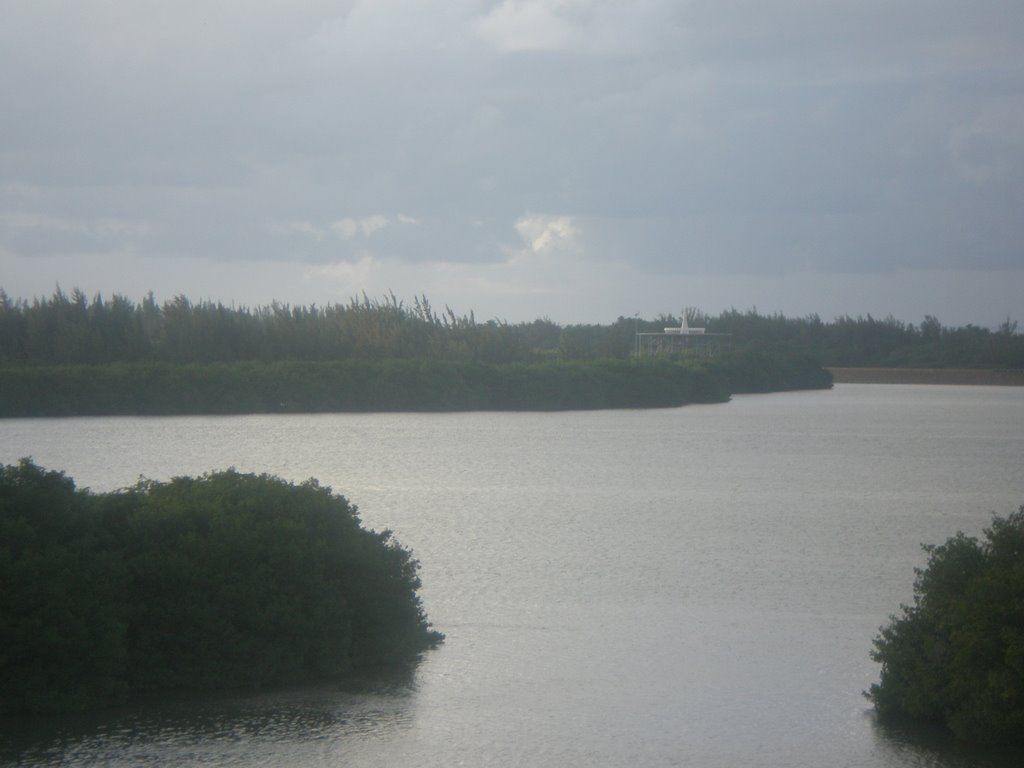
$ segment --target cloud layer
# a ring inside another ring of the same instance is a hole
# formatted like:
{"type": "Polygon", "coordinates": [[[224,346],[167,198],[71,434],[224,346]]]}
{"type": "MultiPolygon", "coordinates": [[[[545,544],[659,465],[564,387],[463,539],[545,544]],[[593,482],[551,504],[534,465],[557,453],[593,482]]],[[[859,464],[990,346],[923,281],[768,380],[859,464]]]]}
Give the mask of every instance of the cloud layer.
{"type": "Polygon", "coordinates": [[[828,285],[862,286],[865,312],[895,283],[909,291],[883,310],[915,320],[917,306],[952,322],[994,323],[1019,312],[1024,255],[1024,5],[993,0],[876,2],[599,0],[379,0],[347,3],[322,0],[132,2],[7,0],[0,36],[0,282],[11,295],[32,295],[88,275],[87,290],[167,289],[175,270],[193,275],[191,294],[244,303],[276,286],[293,303],[391,289],[409,296],[430,285],[432,299],[486,314],[546,314],[562,321],[611,319],[620,313],[676,311],[678,303],[726,302],[794,313],[860,311],[836,300],[828,285]],[[956,273],[989,280],[989,299],[981,302],[954,279],[946,296],[934,289],[956,273]],[[666,285],[682,293],[670,306],[652,305],[666,285]],[[136,274],[103,270],[115,261],[136,274]]]}

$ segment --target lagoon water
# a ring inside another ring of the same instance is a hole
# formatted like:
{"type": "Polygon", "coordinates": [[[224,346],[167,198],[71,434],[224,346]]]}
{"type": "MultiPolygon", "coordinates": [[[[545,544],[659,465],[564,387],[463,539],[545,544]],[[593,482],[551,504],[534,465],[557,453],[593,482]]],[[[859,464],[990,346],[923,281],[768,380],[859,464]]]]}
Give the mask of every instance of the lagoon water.
{"type": "Polygon", "coordinates": [[[313,476],[354,500],[369,527],[391,529],[420,559],[426,610],[448,642],[426,655],[412,677],[354,690],[332,686],[212,699],[165,702],[59,720],[0,721],[0,763],[13,765],[340,766],[790,766],[1018,766],[1021,756],[963,749],[933,736],[878,727],[861,691],[877,679],[877,666],[867,657],[877,628],[912,594],[913,568],[924,563],[920,542],[941,542],[958,530],[978,536],[995,512],[1006,515],[1024,502],[1024,388],[837,385],[834,390],[737,397],[729,404],[645,411],[0,420],[0,462],[28,456],[97,490],[229,467],[299,480],[313,476]]]}

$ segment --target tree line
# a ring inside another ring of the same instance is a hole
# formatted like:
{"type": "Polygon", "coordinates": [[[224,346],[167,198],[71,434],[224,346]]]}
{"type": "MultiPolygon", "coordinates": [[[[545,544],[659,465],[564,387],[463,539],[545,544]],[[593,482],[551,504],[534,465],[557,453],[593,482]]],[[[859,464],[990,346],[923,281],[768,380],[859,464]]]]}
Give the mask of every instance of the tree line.
{"type": "MultiPolygon", "coordinates": [[[[546,318],[516,324],[495,319],[479,322],[472,313],[459,315],[449,307],[437,312],[424,295],[408,304],[391,295],[378,300],[363,297],[321,307],[280,304],[251,308],[177,297],[159,304],[151,294],[138,303],[120,295],[88,297],[78,288],[67,294],[58,288],[51,296],[29,300],[11,298],[0,288],[0,366],[159,362],[179,364],[252,361],[437,360],[500,364],[631,358],[635,350],[635,332],[657,332],[682,320],[669,314],[653,318],[621,317],[608,324],[560,325],[546,318]]],[[[688,309],[689,325],[705,327],[709,333],[730,333],[732,349],[777,355],[808,354],[826,366],[1024,368],[1024,337],[1009,318],[996,331],[975,326],[947,327],[929,315],[918,325],[885,318],[843,316],[827,322],[816,315],[798,318],[731,309],[714,316],[688,309]]]]}
{"type": "Polygon", "coordinates": [[[129,489],[101,494],[77,489],[72,479],[24,460],[0,471],[0,713],[73,711],[121,703],[136,695],[178,691],[249,689],[332,678],[408,663],[443,639],[428,623],[416,590],[420,587],[417,562],[386,533],[363,528],[354,505],[313,480],[296,485],[271,476],[228,471],[161,482],[144,480],[129,489]]]}
{"type": "Polygon", "coordinates": [[[535,411],[664,407],[728,401],[730,394],[829,387],[831,376],[809,357],[727,356],[712,359],[646,360],[639,364],[621,360],[607,360],[494,364],[436,360],[370,360],[245,362],[178,365],[158,362],[122,363],[95,365],[0,366],[0,417],[33,417],[99,415],[158,415],[399,411],[526,410],[535,411]]]}

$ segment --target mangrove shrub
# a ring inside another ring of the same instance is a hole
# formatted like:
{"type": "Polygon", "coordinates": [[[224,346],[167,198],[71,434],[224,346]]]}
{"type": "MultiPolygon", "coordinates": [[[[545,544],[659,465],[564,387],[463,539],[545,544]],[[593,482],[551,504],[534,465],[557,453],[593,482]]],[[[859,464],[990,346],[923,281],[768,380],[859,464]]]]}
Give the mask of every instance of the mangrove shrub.
{"type": "Polygon", "coordinates": [[[0,471],[0,712],[65,711],[123,702],[133,693],[258,687],[326,679],[410,661],[442,638],[429,627],[418,594],[417,561],[389,535],[362,528],[355,506],[313,480],[296,485],[268,475],[242,474],[232,470],[159,482],[145,480],[128,489],[103,495],[76,489],[72,479],[24,460],[0,471]]]}
{"type": "Polygon", "coordinates": [[[939,546],[924,546],[930,557],[925,568],[916,570],[913,605],[905,606],[875,638],[872,658],[882,664],[880,681],[867,692],[882,719],[905,717],[942,724],[962,739],[982,743],[1024,742],[1024,506],[1006,518],[995,517],[982,542],[959,533],[939,546]]]}

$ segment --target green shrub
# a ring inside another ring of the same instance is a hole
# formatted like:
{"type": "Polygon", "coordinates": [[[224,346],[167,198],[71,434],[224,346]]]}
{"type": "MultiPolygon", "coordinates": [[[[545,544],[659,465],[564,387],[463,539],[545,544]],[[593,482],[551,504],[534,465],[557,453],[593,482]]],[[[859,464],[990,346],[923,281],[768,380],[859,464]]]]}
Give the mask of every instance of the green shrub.
{"type": "Polygon", "coordinates": [[[961,739],[983,743],[1024,742],[1024,506],[1006,518],[996,517],[983,542],[959,533],[942,545],[924,547],[930,556],[926,568],[917,570],[913,605],[905,606],[875,638],[872,658],[882,664],[880,679],[867,693],[882,718],[906,717],[943,724],[961,739]]]}
{"type": "Polygon", "coordinates": [[[312,480],[296,485],[274,477],[226,471],[161,483],[146,480],[127,490],[103,495],[76,490],[71,479],[23,460],[16,466],[0,467],[0,584],[0,712],[76,710],[124,701],[132,693],[183,690],[249,688],[331,678],[353,672],[408,662],[443,638],[427,622],[418,594],[417,562],[386,533],[364,530],[352,504],[312,480]]]}

